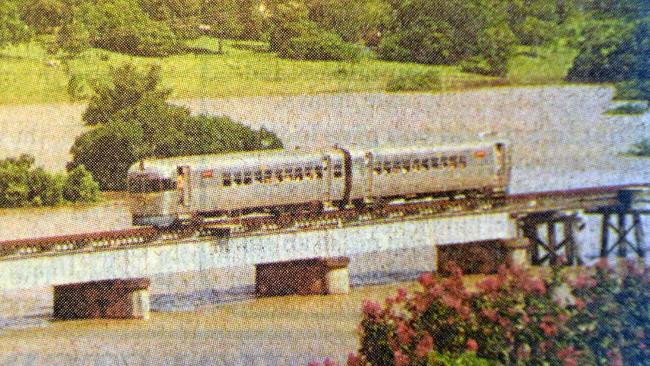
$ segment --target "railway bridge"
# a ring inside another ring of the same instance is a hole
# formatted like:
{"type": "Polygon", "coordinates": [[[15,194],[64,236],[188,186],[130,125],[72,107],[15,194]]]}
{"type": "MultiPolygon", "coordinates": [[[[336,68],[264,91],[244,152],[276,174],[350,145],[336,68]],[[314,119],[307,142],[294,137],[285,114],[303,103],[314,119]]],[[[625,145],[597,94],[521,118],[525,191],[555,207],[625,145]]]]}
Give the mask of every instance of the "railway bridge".
{"type": "Polygon", "coordinates": [[[570,264],[580,264],[582,260],[575,234],[583,225],[578,213],[602,216],[600,255],[606,257],[615,251],[620,258],[633,252],[640,258],[646,257],[642,217],[650,213],[650,185],[628,185],[508,195],[504,198],[468,198],[449,200],[426,199],[399,203],[373,210],[344,209],[325,212],[316,217],[298,216],[250,216],[209,221],[168,230],[146,227],[115,231],[0,242],[0,290],[54,286],[54,316],[58,318],[147,318],[149,309],[148,278],[154,275],[247,265],[256,265],[256,292],[261,295],[346,293],[350,288],[347,268],[349,257],[357,254],[416,247],[436,247],[439,260],[452,259],[474,263],[511,261],[519,263],[555,264],[564,259],[570,264]],[[473,256],[466,255],[468,246],[483,248],[473,256]]]}

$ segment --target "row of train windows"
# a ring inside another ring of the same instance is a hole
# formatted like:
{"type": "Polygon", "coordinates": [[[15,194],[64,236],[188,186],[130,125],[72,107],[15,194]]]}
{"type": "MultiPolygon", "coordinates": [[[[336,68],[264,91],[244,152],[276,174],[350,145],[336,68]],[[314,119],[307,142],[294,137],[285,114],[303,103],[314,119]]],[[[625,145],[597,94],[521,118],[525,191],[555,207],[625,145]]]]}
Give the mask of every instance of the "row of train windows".
{"type": "Polygon", "coordinates": [[[162,179],[157,178],[153,177],[139,176],[132,176],[127,180],[128,186],[128,191],[132,193],[147,193],[167,191],[176,189],[176,185],[174,181],[166,178],[162,179]]]}
{"type": "Polygon", "coordinates": [[[467,159],[466,155],[450,155],[448,156],[433,157],[425,159],[400,159],[389,161],[379,161],[374,163],[373,169],[375,175],[386,174],[407,173],[411,171],[420,171],[434,169],[450,169],[463,168],[467,167],[467,159]]]}
{"type": "MultiPolygon", "coordinates": [[[[249,185],[254,183],[263,184],[267,184],[281,182],[289,182],[307,180],[323,179],[324,172],[327,172],[327,167],[319,166],[306,166],[302,167],[298,167],[270,170],[272,169],[226,173],[222,173],[222,180],[223,186],[228,187],[234,185],[249,185]]],[[[335,178],[341,178],[343,175],[341,163],[335,163],[332,168],[332,173],[335,178]]]]}

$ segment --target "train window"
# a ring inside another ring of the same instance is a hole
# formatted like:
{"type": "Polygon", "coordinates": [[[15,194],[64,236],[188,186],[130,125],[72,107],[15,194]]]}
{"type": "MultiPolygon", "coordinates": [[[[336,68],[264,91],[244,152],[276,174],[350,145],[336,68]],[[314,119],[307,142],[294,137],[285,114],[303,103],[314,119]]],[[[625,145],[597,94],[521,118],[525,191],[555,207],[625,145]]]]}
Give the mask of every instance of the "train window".
{"type": "Polygon", "coordinates": [[[407,173],[410,172],[411,168],[411,164],[410,160],[403,160],[402,163],[402,171],[403,173],[407,173]]]}
{"type": "Polygon", "coordinates": [[[174,181],[172,179],[166,178],[161,180],[162,188],[163,191],[167,191],[174,190],[176,189],[176,185],[174,181]]]}
{"type": "Polygon", "coordinates": [[[382,171],[381,161],[379,161],[374,163],[374,168],[373,166],[374,173],[375,175],[379,175],[383,172],[382,171]]]}
{"type": "Polygon", "coordinates": [[[440,159],[440,165],[443,169],[444,168],[448,167],[448,157],[446,156],[441,156],[440,159]]]}
{"type": "Polygon", "coordinates": [[[230,173],[223,173],[222,176],[223,181],[223,185],[224,187],[228,187],[232,185],[232,182],[230,173]]]}
{"type": "Polygon", "coordinates": [[[466,168],[467,166],[467,159],[466,155],[460,155],[459,157],[459,161],[458,161],[460,169],[461,168],[466,168]]]}
{"type": "Polygon", "coordinates": [[[449,157],[449,164],[450,168],[455,169],[457,168],[457,156],[454,155],[449,157]]]}
{"type": "Polygon", "coordinates": [[[313,178],[313,167],[311,166],[306,166],[304,169],[304,176],[306,180],[312,180],[313,178]]]}
{"type": "Polygon", "coordinates": [[[431,159],[431,163],[430,165],[432,169],[436,169],[439,168],[440,162],[438,157],[432,157],[431,159]]]}
{"type": "Polygon", "coordinates": [[[303,168],[301,167],[297,167],[299,168],[294,168],[294,178],[298,181],[302,181],[303,179],[303,168]]]}
{"type": "Polygon", "coordinates": [[[335,163],[333,167],[333,174],[335,178],[339,178],[342,177],[342,164],[340,163],[335,163]]]}
{"type": "Polygon", "coordinates": [[[323,175],[323,167],[319,166],[316,166],[315,168],[315,172],[316,176],[318,179],[322,179],[323,175]]]}
{"type": "Polygon", "coordinates": [[[272,180],[273,176],[272,171],[267,169],[267,170],[264,171],[264,183],[270,183],[272,180]]]}
{"type": "Polygon", "coordinates": [[[282,170],[279,169],[275,171],[275,176],[278,182],[282,182],[283,180],[284,179],[282,170]]]}
{"type": "Polygon", "coordinates": [[[430,160],[428,159],[423,159],[422,162],[422,168],[426,170],[428,170],[430,166],[430,160]]]}
{"type": "Polygon", "coordinates": [[[234,173],[233,174],[234,178],[233,180],[235,185],[241,185],[242,183],[242,176],[241,172],[236,172],[234,173]]]}
{"type": "Polygon", "coordinates": [[[247,171],[243,173],[243,184],[248,185],[252,184],[252,173],[249,171],[247,171]]]}
{"type": "Polygon", "coordinates": [[[419,171],[421,168],[421,163],[420,159],[414,159],[412,165],[412,169],[415,171],[419,171]]]}
{"type": "Polygon", "coordinates": [[[401,168],[401,161],[397,160],[394,160],[392,164],[391,173],[396,174],[400,172],[401,168]]]}
{"type": "Polygon", "coordinates": [[[284,173],[283,175],[285,180],[288,181],[292,181],[293,179],[293,168],[286,168],[284,169],[284,173]]]}
{"type": "Polygon", "coordinates": [[[388,161],[384,161],[383,165],[384,169],[384,170],[387,174],[391,173],[392,167],[392,162],[388,161]]]}
{"type": "Polygon", "coordinates": [[[260,170],[256,170],[255,173],[254,177],[255,181],[259,183],[263,183],[263,172],[260,170]]]}

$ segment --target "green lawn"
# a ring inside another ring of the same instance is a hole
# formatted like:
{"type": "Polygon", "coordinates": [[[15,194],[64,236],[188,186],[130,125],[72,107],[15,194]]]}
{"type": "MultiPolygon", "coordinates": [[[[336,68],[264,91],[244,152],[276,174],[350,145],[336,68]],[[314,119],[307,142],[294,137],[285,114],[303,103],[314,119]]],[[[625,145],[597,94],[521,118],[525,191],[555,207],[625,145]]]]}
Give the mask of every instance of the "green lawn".
{"type": "MultiPolygon", "coordinates": [[[[263,43],[256,42],[224,41],[223,54],[189,54],[160,58],[133,57],[97,49],[88,50],[69,62],[69,73],[64,65],[48,65],[50,58],[40,44],[35,42],[6,48],[0,52],[0,104],[14,104],[63,102],[71,100],[67,92],[68,75],[74,75],[86,85],[89,81],[103,76],[109,65],[115,65],[128,61],[143,65],[156,63],[161,65],[163,72],[163,84],[173,90],[172,98],[212,98],[238,96],[311,94],[339,92],[384,91],[387,80],[395,73],[417,69],[424,70],[437,70],[441,76],[443,90],[449,90],[503,84],[522,84],[557,83],[561,81],[573,57],[573,52],[563,48],[542,50],[539,57],[518,56],[512,60],[512,70],[509,76],[503,80],[461,72],[457,66],[430,66],[414,64],[366,60],[356,63],[321,61],[300,61],[280,59],[275,54],[258,51],[265,48],[263,43]]],[[[217,45],[215,39],[201,38],[190,42],[191,46],[216,49],[217,45]]]]}

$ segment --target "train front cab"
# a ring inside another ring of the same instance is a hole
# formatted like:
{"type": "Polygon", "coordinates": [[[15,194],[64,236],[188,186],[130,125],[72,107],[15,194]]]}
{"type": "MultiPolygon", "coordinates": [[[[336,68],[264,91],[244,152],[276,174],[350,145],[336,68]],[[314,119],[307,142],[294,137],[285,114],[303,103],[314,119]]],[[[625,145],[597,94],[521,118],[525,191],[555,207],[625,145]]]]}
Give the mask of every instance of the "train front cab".
{"type": "Polygon", "coordinates": [[[178,222],[184,206],[188,205],[190,201],[188,183],[183,175],[177,175],[176,177],[166,176],[157,171],[143,171],[129,172],[127,182],[130,199],[130,205],[132,216],[132,224],[139,226],[169,227],[178,222]]]}

